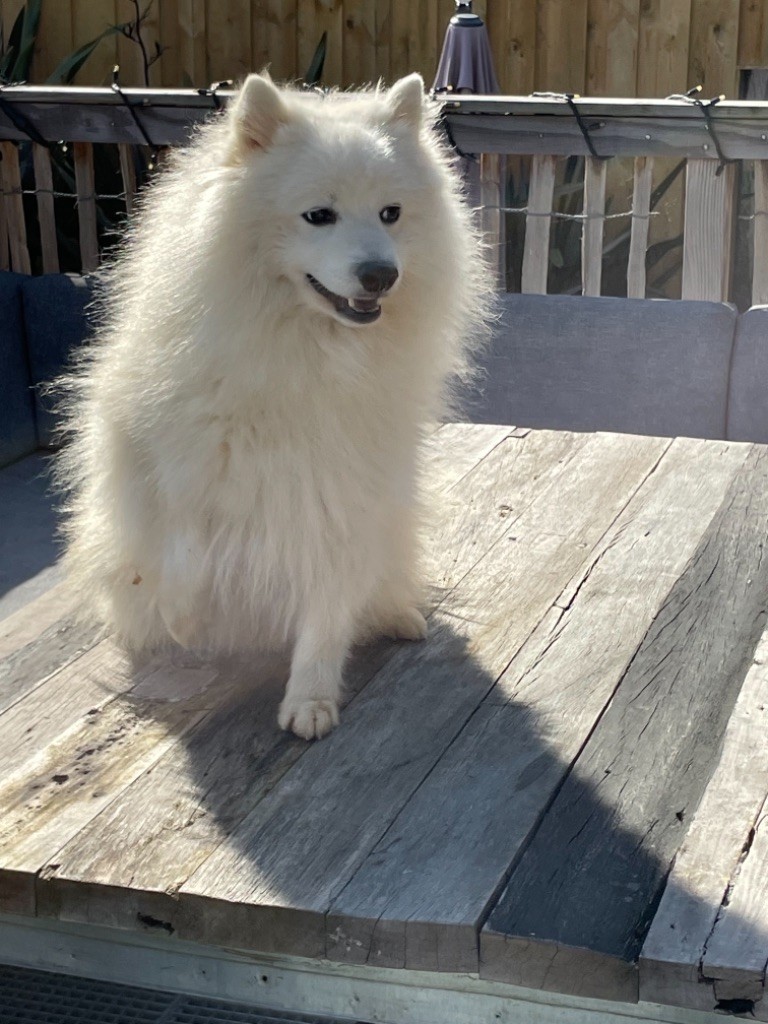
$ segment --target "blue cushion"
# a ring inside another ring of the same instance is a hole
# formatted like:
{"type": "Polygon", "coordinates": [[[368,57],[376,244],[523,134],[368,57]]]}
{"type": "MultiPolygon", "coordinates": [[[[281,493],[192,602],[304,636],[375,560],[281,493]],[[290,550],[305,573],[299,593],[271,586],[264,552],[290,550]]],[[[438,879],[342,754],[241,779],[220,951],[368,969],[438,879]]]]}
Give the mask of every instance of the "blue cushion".
{"type": "Polygon", "coordinates": [[[42,386],[57,378],[67,365],[73,352],[88,338],[91,329],[86,308],[93,297],[93,279],[74,275],[50,274],[25,279],[23,287],[24,315],[30,366],[35,395],[39,445],[47,447],[55,442],[56,419],[51,400],[42,393],[42,386]]]}
{"type": "Polygon", "coordinates": [[[22,275],[3,271],[0,275],[0,465],[4,465],[33,451],[36,447],[35,417],[30,372],[26,356],[22,312],[22,283],[25,279],[22,275]]]}
{"type": "Polygon", "coordinates": [[[517,295],[503,296],[503,315],[489,350],[479,359],[485,373],[477,388],[466,396],[464,411],[475,422],[513,423],[520,426],[587,431],[601,430],[667,436],[725,437],[727,386],[737,315],[731,306],[720,303],[672,300],[639,300],[604,297],[517,295]]]}
{"type": "Polygon", "coordinates": [[[728,438],[732,440],[768,443],[768,306],[758,306],[751,309],[739,318],[731,374],[728,422],[728,438]]]}

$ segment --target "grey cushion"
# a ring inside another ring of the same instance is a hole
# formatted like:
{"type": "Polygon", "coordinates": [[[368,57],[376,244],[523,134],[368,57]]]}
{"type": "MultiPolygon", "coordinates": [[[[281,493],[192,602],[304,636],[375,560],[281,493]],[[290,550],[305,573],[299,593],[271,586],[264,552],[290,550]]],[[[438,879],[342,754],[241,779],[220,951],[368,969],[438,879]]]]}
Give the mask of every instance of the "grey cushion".
{"type": "Polygon", "coordinates": [[[20,275],[9,272],[0,272],[0,465],[4,465],[33,451],[36,446],[35,417],[30,373],[26,355],[22,311],[21,285],[24,278],[20,275]]]}
{"type": "Polygon", "coordinates": [[[516,295],[504,296],[502,322],[495,331],[492,345],[480,361],[485,373],[477,388],[465,395],[464,412],[471,421],[511,423],[521,426],[588,431],[602,430],[668,436],[691,436],[721,438],[725,436],[728,373],[737,316],[733,307],[719,303],[670,300],[635,300],[603,297],[516,295]]]}
{"type": "Polygon", "coordinates": [[[768,306],[758,306],[751,309],[740,317],[737,329],[731,374],[728,421],[728,438],[734,440],[768,443],[768,306]]]}
{"type": "Polygon", "coordinates": [[[55,441],[56,421],[52,400],[44,395],[42,386],[57,378],[69,361],[74,350],[88,338],[91,327],[86,309],[93,296],[93,281],[85,277],[61,274],[25,278],[22,290],[25,326],[37,416],[38,440],[41,446],[49,446],[55,441]]]}

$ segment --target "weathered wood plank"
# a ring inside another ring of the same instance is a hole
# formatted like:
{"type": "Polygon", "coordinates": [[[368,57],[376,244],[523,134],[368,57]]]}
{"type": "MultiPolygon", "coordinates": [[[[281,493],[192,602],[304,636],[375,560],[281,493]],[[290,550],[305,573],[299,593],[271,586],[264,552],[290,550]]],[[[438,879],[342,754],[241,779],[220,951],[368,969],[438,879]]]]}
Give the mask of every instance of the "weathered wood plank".
{"type": "Polygon", "coordinates": [[[638,38],[637,96],[662,97],[681,92],[693,83],[688,81],[688,62],[691,0],[645,0],[640,4],[638,38]]]}
{"type": "MultiPolygon", "coordinates": [[[[58,671],[95,645],[102,631],[97,625],[80,623],[71,612],[56,619],[27,641],[6,652],[0,662],[0,721],[7,710],[36,688],[50,675],[58,671]]],[[[19,612],[13,618],[29,610],[31,616],[35,616],[36,601],[19,612]]],[[[18,637],[11,633],[9,643],[19,643],[18,637]]],[[[20,628],[24,629],[24,622],[17,620],[20,628]]]]}
{"type": "MultiPolygon", "coordinates": [[[[195,725],[205,712],[189,707],[187,702],[168,702],[121,698],[91,713],[81,729],[73,730],[46,748],[21,771],[0,786],[0,803],[4,810],[0,823],[0,911],[29,915],[36,915],[36,875],[54,853],[115,799],[133,780],[149,769],[184,732],[195,725]]],[[[121,849],[118,845],[112,854],[119,858],[121,849]]]]}
{"type": "MultiPolygon", "coordinates": [[[[745,1000],[757,1002],[764,999],[768,950],[768,798],[765,798],[757,812],[753,827],[743,836],[742,857],[712,933],[707,942],[701,970],[704,977],[712,980],[716,1000],[745,1000]]],[[[760,707],[762,722],[754,734],[760,746],[752,748],[756,751],[764,746],[768,717],[765,700],[760,707]]],[[[768,790],[764,759],[757,757],[759,772],[762,768],[764,797],[768,790]]],[[[764,1004],[761,1009],[767,1012],[764,1004]]]]}
{"type": "Polygon", "coordinates": [[[11,269],[21,274],[30,274],[31,270],[24,214],[21,178],[20,173],[18,145],[10,142],[1,142],[0,147],[0,182],[2,186],[5,215],[5,225],[8,241],[11,269]]]}
{"type": "Polygon", "coordinates": [[[737,62],[739,68],[760,68],[768,65],[768,8],[759,0],[745,0],[740,5],[740,13],[738,35],[738,49],[737,62]]]}
{"type": "Polygon", "coordinates": [[[500,425],[473,425],[462,423],[446,423],[441,426],[437,432],[424,442],[424,469],[431,488],[446,492],[465,476],[510,435],[511,427],[500,425]]]}
{"type": "MultiPolygon", "coordinates": [[[[735,964],[747,966],[762,947],[763,965],[768,956],[764,936],[755,935],[729,895],[729,906],[723,911],[722,902],[750,839],[768,788],[768,765],[763,755],[768,718],[768,632],[762,636],[726,730],[720,758],[668,878],[664,894],[640,956],[640,999],[710,1011],[723,995],[702,966],[705,950],[712,961],[713,977],[718,977],[719,960],[726,949],[746,955],[735,964]],[[720,929],[725,920],[716,921],[723,913],[730,916],[739,932],[752,941],[752,947],[745,951],[720,929]],[[717,937],[712,948],[713,928],[717,937]]],[[[737,979],[738,998],[755,999],[755,978],[737,979]]]]}
{"type": "Polygon", "coordinates": [[[74,142],[73,147],[73,154],[76,184],[80,252],[82,272],[85,274],[94,272],[98,267],[99,261],[95,185],[92,144],[86,142],[74,142]]]}
{"type": "Polygon", "coordinates": [[[590,3],[587,30],[586,92],[590,96],[635,97],[638,53],[638,37],[639,17],[641,5],[640,0],[617,0],[612,4],[590,3]]]}
{"type": "Polygon", "coordinates": [[[754,162],[754,204],[752,304],[756,305],[768,303],[768,260],[765,256],[768,252],[768,161],[760,160],[754,162]]]}
{"type": "Polygon", "coordinates": [[[410,4],[409,51],[412,69],[420,72],[424,78],[427,88],[431,88],[442,49],[445,31],[444,10],[439,0],[426,0],[418,5],[410,4]]]}
{"type": "MultiPolygon", "coordinates": [[[[178,8],[178,28],[177,32],[178,58],[180,66],[180,78],[177,84],[201,87],[207,86],[210,82],[206,65],[205,27],[205,0],[177,0],[178,8]]],[[[170,140],[161,138],[154,133],[149,136],[159,144],[170,140]]],[[[141,143],[141,138],[135,139],[131,136],[130,141],[141,143]]],[[[129,141],[126,137],[116,141],[129,141]]]]}
{"type": "Polygon", "coordinates": [[[682,281],[682,298],[716,301],[727,300],[729,291],[732,243],[734,188],[734,167],[731,163],[722,168],[713,161],[689,159],[686,170],[685,213],[682,281]]]}
{"type": "Polygon", "coordinates": [[[687,441],[676,442],[610,529],[595,556],[565,589],[574,594],[562,609],[562,595],[493,688],[484,703],[427,778],[333,905],[328,919],[329,959],[425,970],[463,971],[477,969],[477,931],[487,908],[606,705],[662,601],[694,551],[745,454],[736,449],[687,441]],[[703,478],[700,467],[706,458],[708,473],[703,478]]]}
{"type": "Polygon", "coordinates": [[[0,773],[7,775],[17,770],[35,754],[69,729],[82,724],[89,711],[99,708],[119,694],[127,691],[133,685],[127,659],[110,640],[104,640],[75,660],[49,675],[41,684],[14,703],[0,717],[0,773]],[[109,688],[104,682],[110,680],[109,688]]]}
{"type": "Polygon", "coordinates": [[[653,168],[653,158],[637,157],[634,162],[634,174],[631,231],[627,273],[627,298],[645,298],[646,290],[646,259],[650,221],[650,210],[653,168]]]}
{"type": "Polygon", "coordinates": [[[722,94],[730,96],[738,95],[738,79],[737,58],[740,0],[691,0],[688,85],[702,84],[706,96],[722,94]]]}
{"type": "Polygon", "coordinates": [[[206,9],[206,29],[205,38],[208,61],[208,74],[210,81],[230,80],[241,81],[248,72],[253,70],[251,58],[251,0],[207,0],[206,9]]]}
{"type": "Polygon", "coordinates": [[[537,45],[535,83],[535,88],[581,94],[585,92],[587,28],[587,0],[540,0],[537,4],[537,45]]]}
{"type": "MultiPolygon", "coordinates": [[[[502,113],[475,113],[467,117],[472,108],[461,103],[462,113],[453,113],[449,105],[446,117],[455,143],[464,152],[495,152],[524,154],[591,155],[588,146],[574,119],[531,112],[511,118],[502,113]]],[[[632,116],[609,116],[583,113],[588,118],[600,117],[600,124],[590,133],[599,153],[605,156],[665,156],[715,161],[716,154],[702,117],[700,123],[677,117],[645,117],[637,109],[632,116]]],[[[765,155],[763,136],[767,127],[765,119],[748,123],[742,119],[740,111],[731,122],[717,121],[716,131],[726,153],[732,159],[762,159],[765,155]]]]}
{"type": "Polygon", "coordinates": [[[32,147],[37,209],[41,244],[43,273],[59,273],[59,264],[53,192],[53,182],[50,152],[46,147],[34,143],[32,147]]]}
{"type": "Polygon", "coordinates": [[[298,763],[178,893],[179,937],[230,942],[234,934],[259,934],[259,943],[314,956],[325,954],[324,919],[328,907],[396,815],[412,790],[420,784],[571,576],[661,456],[667,442],[595,435],[517,520],[509,534],[497,542],[509,552],[501,559],[495,546],[436,611],[431,642],[416,649],[399,650],[348,709],[341,727],[322,744],[310,747],[298,763]]]}
{"type": "Polygon", "coordinates": [[[518,5],[491,3],[487,12],[486,23],[496,71],[502,94],[525,95],[532,92],[535,87],[534,81],[536,54],[537,5],[532,3],[518,5]]]}
{"type": "Polygon", "coordinates": [[[75,609],[77,600],[68,587],[61,583],[54,586],[31,605],[27,604],[0,621],[0,662],[9,655],[19,650],[38,637],[47,629],[75,609]]]}
{"type": "Polygon", "coordinates": [[[376,0],[345,0],[343,12],[345,28],[343,40],[343,83],[345,87],[362,85],[375,82],[376,76],[375,53],[376,18],[376,0]]]}
{"type": "Polygon", "coordinates": [[[525,246],[523,259],[521,287],[523,293],[546,294],[549,263],[550,238],[556,167],[556,157],[536,155],[532,159],[525,232],[525,246]]]}
{"type": "Polygon", "coordinates": [[[585,219],[583,223],[582,238],[582,265],[581,269],[582,291],[583,295],[600,296],[601,289],[606,183],[607,163],[603,160],[590,157],[585,160],[584,201],[583,207],[585,219]]]}
{"type": "MultiPolygon", "coordinates": [[[[304,752],[305,745],[276,731],[275,717],[285,675],[268,668],[262,673],[252,668],[251,679],[262,678],[251,694],[240,692],[188,736],[182,748],[173,748],[162,761],[55,857],[59,867],[40,892],[38,911],[79,919],[106,914],[110,922],[132,927],[138,912],[163,920],[169,914],[167,890],[177,890],[304,752]],[[115,857],[111,848],[116,835],[122,839],[122,855],[115,857]],[[166,839],[179,835],[183,851],[166,839]],[[146,806],[155,808],[151,822],[146,821],[146,806]],[[221,736],[227,737],[223,753],[221,736]]],[[[431,538],[428,562],[447,566],[435,588],[434,603],[440,601],[450,581],[460,579],[509,525],[581,448],[585,439],[576,435],[543,433],[511,438],[507,445],[495,446],[487,457],[484,446],[473,445],[478,469],[458,480],[437,476],[450,498],[431,538]]],[[[348,669],[348,697],[359,691],[396,648],[391,646],[360,651],[348,669]]],[[[475,432],[488,445],[488,430],[448,423],[439,431],[446,454],[462,441],[466,455],[475,432]]]]}
{"type": "Polygon", "coordinates": [[[689,565],[662,606],[606,711],[515,870],[481,935],[481,975],[535,987],[601,995],[606,989],[636,994],[637,976],[633,962],[639,953],[666,876],[686,831],[685,821],[696,809],[714,768],[725,727],[765,623],[768,566],[763,558],[765,511],[768,500],[768,457],[761,448],[752,448],[689,565]]]}

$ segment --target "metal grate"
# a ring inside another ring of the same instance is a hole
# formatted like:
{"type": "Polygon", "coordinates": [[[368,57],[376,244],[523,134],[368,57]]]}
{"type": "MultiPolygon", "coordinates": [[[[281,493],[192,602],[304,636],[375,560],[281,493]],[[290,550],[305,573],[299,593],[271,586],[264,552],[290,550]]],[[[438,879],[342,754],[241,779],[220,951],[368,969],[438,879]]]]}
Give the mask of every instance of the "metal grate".
{"type": "Polygon", "coordinates": [[[350,1024],[339,1019],[321,1016],[287,1013],[216,1000],[143,989],[93,980],[0,965],[0,1024],[350,1024]]]}

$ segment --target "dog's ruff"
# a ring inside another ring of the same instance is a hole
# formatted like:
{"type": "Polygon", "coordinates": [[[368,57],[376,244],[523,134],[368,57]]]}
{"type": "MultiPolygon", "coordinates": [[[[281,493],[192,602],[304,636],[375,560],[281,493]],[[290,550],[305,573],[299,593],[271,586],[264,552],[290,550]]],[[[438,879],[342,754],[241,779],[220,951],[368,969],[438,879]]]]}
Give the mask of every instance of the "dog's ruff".
{"type": "Polygon", "coordinates": [[[418,75],[406,77],[389,90],[327,95],[279,89],[265,76],[251,75],[225,115],[203,129],[152,186],[118,260],[106,271],[101,331],[69,381],[67,409],[71,441],[62,455],[60,477],[70,492],[65,563],[87,615],[97,615],[133,654],[168,644],[235,650],[291,645],[292,667],[278,722],[304,738],[320,737],[337,723],[344,663],[353,642],[378,633],[416,641],[425,635],[418,556],[418,450],[424,427],[442,414],[447,380],[465,369],[467,347],[483,320],[489,287],[478,241],[418,75]]]}

